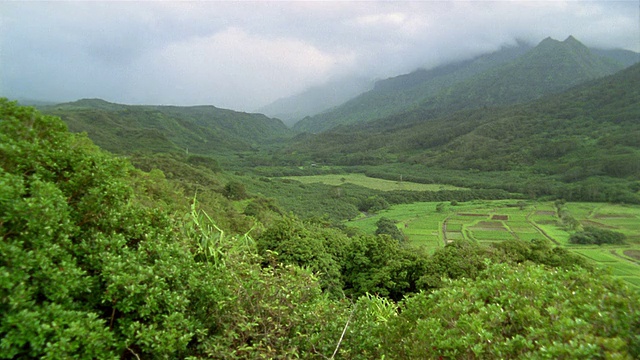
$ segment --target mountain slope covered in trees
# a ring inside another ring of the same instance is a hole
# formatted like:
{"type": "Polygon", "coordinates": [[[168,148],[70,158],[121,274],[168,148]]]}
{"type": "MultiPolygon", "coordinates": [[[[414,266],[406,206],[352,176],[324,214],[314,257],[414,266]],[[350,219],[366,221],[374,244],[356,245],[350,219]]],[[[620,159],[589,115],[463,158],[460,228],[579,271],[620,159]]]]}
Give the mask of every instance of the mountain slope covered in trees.
{"type": "Polygon", "coordinates": [[[246,150],[261,144],[277,141],[289,136],[289,131],[280,120],[268,118],[264,115],[243,113],[207,106],[178,107],[172,106],[135,106],[116,104],[97,99],[87,99],[69,103],[61,104],[42,108],[46,113],[59,116],[66,122],[72,132],[86,132],[94,142],[105,149],[117,153],[148,152],[167,152],[178,151],[209,155],[220,152],[246,150]]]}
{"type": "MultiPolygon", "coordinates": [[[[381,165],[395,162],[448,169],[474,169],[478,171],[495,171],[524,170],[537,174],[544,174],[563,182],[575,182],[601,176],[623,180],[630,186],[640,179],[640,124],[637,119],[640,112],[640,94],[637,85],[640,81],[640,65],[635,65],[614,75],[580,85],[564,93],[546,97],[534,102],[514,106],[462,111],[433,119],[431,113],[419,110],[360,125],[342,126],[317,135],[306,135],[288,149],[289,153],[320,163],[350,165],[381,165]]],[[[637,191],[629,187],[631,195],[637,191]]]]}
{"type": "Polygon", "coordinates": [[[447,65],[430,70],[423,70],[379,82],[374,89],[330,111],[302,121],[295,126],[296,130],[317,133],[339,125],[370,121],[417,109],[427,110],[439,115],[463,109],[518,103],[533,100],[547,94],[560,92],[582,82],[611,74],[622,69],[631,62],[632,52],[601,51],[596,54],[573,37],[569,37],[563,42],[547,38],[533,49],[522,43],[518,47],[505,48],[495,53],[479,57],[469,61],[447,65]]]}

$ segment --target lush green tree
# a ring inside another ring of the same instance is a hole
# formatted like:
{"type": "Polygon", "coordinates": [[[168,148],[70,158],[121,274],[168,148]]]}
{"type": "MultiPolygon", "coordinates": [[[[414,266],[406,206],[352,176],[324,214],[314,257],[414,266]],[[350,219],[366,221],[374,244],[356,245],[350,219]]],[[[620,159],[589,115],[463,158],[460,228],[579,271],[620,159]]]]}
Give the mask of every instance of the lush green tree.
{"type": "Polygon", "coordinates": [[[481,270],[485,267],[484,260],[486,256],[484,249],[473,242],[465,240],[457,240],[448,244],[443,248],[437,249],[429,259],[428,258],[426,269],[418,281],[418,287],[421,289],[430,289],[442,287],[444,283],[445,279],[450,279],[467,278],[474,279],[481,270]]]}
{"type": "Polygon", "coordinates": [[[359,210],[364,212],[375,213],[382,210],[389,208],[389,204],[383,197],[379,196],[370,196],[363,200],[358,207],[359,210]]]}
{"type": "Polygon", "coordinates": [[[377,235],[386,235],[397,241],[402,242],[405,240],[405,236],[401,230],[397,226],[395,221],[391,219],[385,217],[381,217],[376,223],[377,227],[375,233],[377,235]]]}
{"type": "Polygon", "coordinates": [[[248,197],[246,190],[245,185],[240,182],[236,181],[231,181],[225,185],[223,194],[229,199],[234,200],[240,200],[244,199],[248,197]]]}
{"type": "Polygon", "coordinates": [[[495,262],[516,263],[532,262],[533,263],[547,265],[553,267],[558,267],[571,268],[575,266],[591,269],[592,267],[583,257],[567,250],[564,248],[556,246],[549,240],[545,238],[540,238],[529,241],[515,240],[508,240],[493,244],[487,249],[488,253],[488,258],[495,262]]]}
{"type": "Polygon", "coordinates": [[[368,293],[383,296],[397,301],[407,294],[416,291],[416,285],[426,268],[427,256],[418,249],[410,249],[403,246],[397,241],[388,236],[377,236],[363,235],[351,238],[347,246],[342,262],[342,271],[345,293],[352,297],[362,296],[368,293]]]}
{"type": "Polygon", "coordinates": [[[595,244],[599,245],[606,244],[623,244],[626,237],[623,233],[607,229],[588,226],[581,231],[571,234],[569,242],[573,244],[595,244]]]}
{"type": "Polygon", "coordinates": [[[308,268],[319,275],[324,288],[331,292],[340,292],[342,288],[339,263],[331,252],[341,250],[329,248],[325,242],[326,238],[318,228],[302,222],[294,218],[285,217],[269,227],[256,239],[259,253],[268,258],[273,257],[275,264],[280,263],[295,265],[308,268]]]}

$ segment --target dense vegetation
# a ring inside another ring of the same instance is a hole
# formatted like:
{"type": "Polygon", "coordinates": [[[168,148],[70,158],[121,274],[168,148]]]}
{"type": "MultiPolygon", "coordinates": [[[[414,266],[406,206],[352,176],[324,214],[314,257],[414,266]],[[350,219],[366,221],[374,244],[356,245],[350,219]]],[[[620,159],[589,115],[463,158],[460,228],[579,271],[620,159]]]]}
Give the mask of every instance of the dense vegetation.
{"type": "MultiPolygon", "coordinates": [[[[0,99],[0,314],[0,343],[2,358],[287,358],[375,358],[504,357],[557,358],[632,358],[640,356],[640,297],[629,288],[592,268],[581,258],[543,241],[508,241],[489,246],[463,241],[454,242],[431,255],[408,247],[382,230],[379,236],[334,228],[324,221],[305,221],[283,214],[270,199],[254,195],[231,175],[213,171],[206,162],[183,163],[177,155],[135,157],[141,167],[155,168],[147,173],[133,168],[127,160],[102,152],[83,135],[70,134],[61,120],[0,99]],[[181,165],[186,174],[166,173],[153,165],[170,169],[181,165]],[[249,202],[243,214],[234,209],[235,203],[249,202]]],[[[384,206],[382,199],[371,199],[370,206],[384,206]]]]}
{"type": "Polygon", "coordinates": [[[621,233],[614,231],[606,229],[602,229],[595,227],[585,227],[584,230],[575,233],[570,237],[569,242],[575,244],[594,244],[598,245],[607,244],[620,244],[624,243],[625,236],[621,233]]]}

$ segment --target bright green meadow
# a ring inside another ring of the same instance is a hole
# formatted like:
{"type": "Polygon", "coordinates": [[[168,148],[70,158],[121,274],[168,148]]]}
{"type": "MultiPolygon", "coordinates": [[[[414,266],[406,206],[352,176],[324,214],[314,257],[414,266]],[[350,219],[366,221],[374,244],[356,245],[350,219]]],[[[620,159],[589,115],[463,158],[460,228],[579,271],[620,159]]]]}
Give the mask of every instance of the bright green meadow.
{"type": "Polygon", "coordinates": [[[305,184],[309,184],[320,183],[333,186],[338,186],[348,183],[376,190],[387,191],[401,190],[414,191],[427,191],[450,190],[462,190],[463,188],[450,185],[438,184],[422,184],[413,182],[401,181],[400,177],[397,181],[388,180],[377,178],[369,177],[364,174],[356,173],[351,174],[334,174],[307,176],[300,176],[282,177],[284,178],[298,181],[305,184]]]}
{"type": "Polygon", "coordinates": [[[373,215],[346,222],[348,226],[355,227],[369,233],[374,233],[379,218],[384,217],[397,221],[397,225],[404,233],[410,246],[423,247],[430,251],[443,247],[448,242],[459,239],[465,239],[485,244],[513,239],[528,241],[545,238],[596,263],[609,269],[613,274],[640,289],[640,206],[597,203],[566,203],[566,209],[584,226],[593,226],[618,231],[626,235],[626,245],[575,245],[567,243],[571,232],[563,227],[552,202],[529,202],[523,203],[516,200],[495,201],[475,201],[453,205],[447,204],[441,212],[436,211],[437,202],[428,202],[397,205],[373,215]]]}

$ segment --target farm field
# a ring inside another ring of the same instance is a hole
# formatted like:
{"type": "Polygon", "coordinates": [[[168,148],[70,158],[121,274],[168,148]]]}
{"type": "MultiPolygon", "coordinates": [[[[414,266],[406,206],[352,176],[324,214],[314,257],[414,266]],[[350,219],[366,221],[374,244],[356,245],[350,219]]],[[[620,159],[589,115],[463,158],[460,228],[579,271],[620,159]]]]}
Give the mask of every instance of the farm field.
{"type": "Polygon", "coordinates": [[[306,176],[299,176],[281,177],[284,179],[289,179],[301,182],[305,184],[320,183],[328,185],[336,186],[348,183],[377,190],[386,191],[400,190],[419,191],[457,190],[461,190],[462,188],[450,185],[438,184],[424,184],[401,181],[394,181],[368,177],[365,174],[355,173],[353,174],[334,174],[306,176]]]}
{"type": "Polygon", "coordinates": [[[617,231],[626,235],[626,244],[622,245],[585,246],[569,244],[568,240],[572,232],[563,227],[557,213],[553,202],[522,202],[515,200],[486,201],[482,200],[451,205],[447,204],[439,213],[436,209],[438,202],[427,202],[394,206],[377,214],[344,223],[370,233],[375,232],[377,222],[382,216],[397,221],[397,225],[407,237],[409,246],[421,247],[431,251],[444,246],[448,242],[458,239],[465,239],[485,244],[513,239],[528,241],[545,238],[610,270],[613,275],[619,277],[640,290],[640,206],[594,203],[567,203],[564,208],[583,226],[593,226],[617,231]]]}

